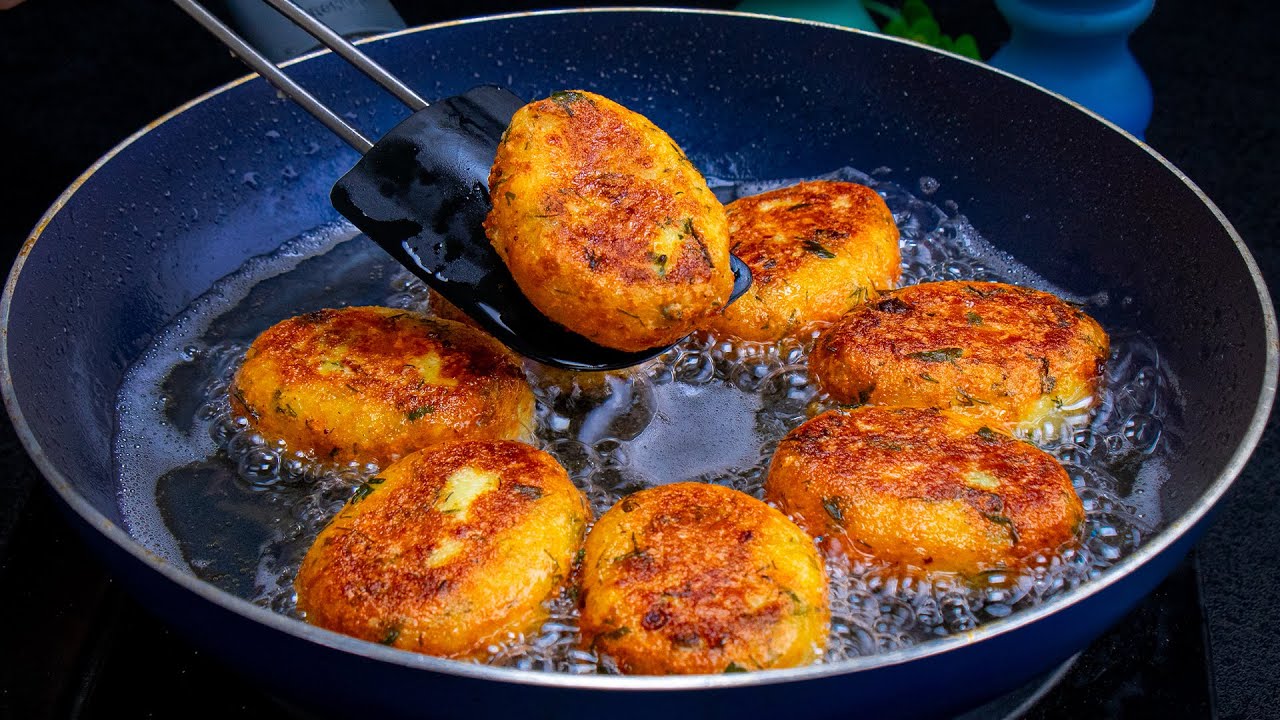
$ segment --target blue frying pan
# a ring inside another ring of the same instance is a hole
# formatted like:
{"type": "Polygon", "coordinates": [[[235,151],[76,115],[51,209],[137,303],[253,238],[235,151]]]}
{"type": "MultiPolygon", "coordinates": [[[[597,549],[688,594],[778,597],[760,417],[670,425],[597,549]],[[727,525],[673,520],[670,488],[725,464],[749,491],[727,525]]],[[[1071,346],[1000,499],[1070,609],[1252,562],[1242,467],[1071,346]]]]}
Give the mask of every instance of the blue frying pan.
{"type": "MultiPolygon", "coordinates": [[[[199,580],[188,567],[161,559],[125,531],[111,454],[115,396],[124,371],[177,312],[248,259],[340,216],[328,203],[329,188],[359,157],[259,79],[245,78],[189,103],[125,141],[86,172],[41,220],[11,273],[0,308],[3,396],[21,439],[85,536],[142,601],[192,640],[300,707],[335,714],[394,717],[675,717],[774,718],[802,711],[813,718],[934,716],[958,711],[1014,688],[1080,650],[1148,593],[1188,551],[1261,435],[1277,383],[1276,325],[1271,302],[1254,261],[1222,214],[1186,177],[1137,140],[1077,106],[983,65],[897,40],[826,26],[727,13],[657,10],[596,10],[503,16],[410,30],[367,43],[364,50],[428,99],[456,95],[482,82],[495,82],[528,99],[571,86],[598,91],[649,116],[713,174],[763,178],[814,176],[844,165],[941,178],[975,228],[1057,286],[1084,296],[1104,289],[1121,301],[1097,312],[1104,325],[1120,305],[1161,348],[1180,383],[1187,421],[1184,443],[1160,492],[1166,523],[1140,549],[1094,581],[1051,601],[968,633],[845,663],[767,672],[689,677],[568,676],[468,665],[394,650],[328,632],[264,609],[199,580]]],[[[397,103],[332,55],[300,60],[290,72],[331,107],[354,107],[368,133],[380,136],[404,117],[397,103]]]]}

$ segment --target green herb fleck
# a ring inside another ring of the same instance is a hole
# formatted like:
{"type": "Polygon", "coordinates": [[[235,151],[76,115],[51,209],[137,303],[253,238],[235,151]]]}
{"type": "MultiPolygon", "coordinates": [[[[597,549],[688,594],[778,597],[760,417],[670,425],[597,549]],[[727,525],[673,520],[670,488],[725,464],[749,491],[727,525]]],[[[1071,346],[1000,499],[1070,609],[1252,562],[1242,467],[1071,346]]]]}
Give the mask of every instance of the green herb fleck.
{"type": "Polygon", "coordinates": [[[937,384],[939,381],[927,373],[923,372],[918,375],[926,381],[932,383],[937,384]]]}
{"type": "Polygon", "coordinates": [[[1012,520],[1008,516],[991,513],[982,515],[984,518],[993,523],[1004,526],[1007,529],[1012,545],[1018,544],[1020,537],[1012,520]]]}
{"type": "Polygon", "coordinates": [[[922,360],[926,362],[953,362],[958,358],[962,357],[964,353],[964,349],[957,347],[949,347],[932,350],[909,353],[905,357],[922,360]]]}
{"type": "Polygon", "coordinates": [[[733,673],[743,673],[748,672],[748,669],[735,662],[730,662],[725,668],[723,672],[724,674],[733,673]]]}
{"type": "Polygon", "coordinates": [[[557,91],[550,94],[550,99],[565,110],[571,118],[574,114],[572,105],[577,102],[585,98],[581,93],[574,91],[557,91]]]}
{"type": "Polygon", "coordinates": [[[978,326],[983,325],[983,320],[978,314],[972,311],[968,311],[965,315],[966,320],[969,325],[978,326]]]}
{"type": "Polygon", "coordinates": [[[409,422],[415,422],[428,414],[434,413],[435,407],[427,405],[409,411],[406,415],[409,422]]]}
{"type": "Polygon", "coordinates": [[[393,645],[398,638],[401,632],[401,628],[397,625],[393,625],[388,627],[384,635],[379,642],[384,645],[393,645]]]}
{"type": "Polygon", "coordinates": [[[536,486],[517,483],[512,486],[516,492],[531,500],[537,500],[543,497],[544,493],[542,489],[536,486]]]}
{"type": "Polygon", "coordinates": [[[836,258],[836,254],[824,246],[815,238],[802,238],[802,248],[806,251],[822,259],[832,259],[836,258]]]}
{"type": "Polygon", "coordinates": [[[260,419],[261,416],[257,409],[247,402],[243,392],[241,389],[237,387],[233,391],[233,395],[240,404],[244,407],[246,412],[255,420],[260,419]]]}
{"type": "Polygon", "coordinates": [[[367,498],[374,490],[376,486],[385,482],[385,478],[379,477],[374,477],[359,486],[353,494],[350,500],[351,505],[357,504],[367,498]]]}
{"type": "Polygon", "coordinates": [[[506,191],[504,196],[509,206],[514,201],[517,197],[514,192],[510,191],[506,191]]]}
{"type": "Polygon", "coordinates": [[[842,523],[844,520],[843,514],[838,497],[831,497],[822,499],[822,505],[831,518],[838,522],[842,523]]]}
{"type": "Polygon", "coordinates": [[[809,207],[813,204],[806,202],[802,202],[790,206],[786,208],[786,211],[790,212],[799,210],[805,208],[809,207]]]}
{"type": "Polygon", "coordinates": [[[904,446],[884,439],[880,437],[873,436],[867,439],[868,445],[890,452],[900,452],[904,450],[904,446]]]}
{"type": "Polygon", "coordinates": [[[665,254],[655,254],[650,251],[649,258],[655,271],[660,278],[665,278],[667,274],[667,268],[668,256],[665,254]]]}
{"type": "Polygon", "coordinates": [[[602,635],[600,636],[607,639],[618,639],[630,634],[631,630],[628,626],[622,626],[602,635]]]}
{"type": "Polygon", "coordinates": [[[633,559],[638,559],[647,557],[646,550],[639,548],[635,533],[631,533],[632,550],[614,559],[613,563],[621,563],[633,559]]]}
{"type": "Polygon", "coordinates": [[[987,426],[982,426],[977,430],[976,434],[985,441],[990,442],[999,442],[1000,435],[987,426]]]}
{"type": "Polygon", "coordinates": [[[882,312],[886,312],[896,314],[903,314],[911,311],[911,306],[899,298],[895,297],[890,297],[879,301],[876,305],[876,309],[882,312]]]}
{"type": "Polygon", "coordinates": [[[962,406],[985,405],[990,405],[989,402],[973,396],[969,394],[961,388],[957,387],[956,390],[956,396],[962,406]]]}
{"type": "Polygon", "coordinates": [[[1004,291],[1000,288],[993,288],[985,291],[972,285],[966,285],[965,290],[970,293],[982,298],[985,298],[997,295],[1004,291]]]}

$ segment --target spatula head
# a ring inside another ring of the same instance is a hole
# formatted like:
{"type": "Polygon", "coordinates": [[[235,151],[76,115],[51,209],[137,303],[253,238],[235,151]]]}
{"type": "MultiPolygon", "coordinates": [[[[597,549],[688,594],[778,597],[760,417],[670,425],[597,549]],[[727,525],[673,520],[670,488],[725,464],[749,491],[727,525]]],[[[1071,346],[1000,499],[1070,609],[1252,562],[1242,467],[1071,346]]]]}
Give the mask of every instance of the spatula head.
{"type": "MultiPolygon", "coordinates": [[[[607,370],[635,365],[668,349],[664,346],[637,352],[626,352],[601,346],[547,319],[526,299],[485,235],[482,224],[491,207],[486,183],[501,138],[513,115],[525,102],[507,90],[483,85],[420,110],[391,130],[335,185],[330,196],[335,207],[357,227],[444,298],[478,322],[490,334],[521,355],[551,365],[576,370],[607,370]]],[[[732,257],[735,282],[732,298],[740,296],[751,284],[750,270],[737,258],[732,257]]]]}

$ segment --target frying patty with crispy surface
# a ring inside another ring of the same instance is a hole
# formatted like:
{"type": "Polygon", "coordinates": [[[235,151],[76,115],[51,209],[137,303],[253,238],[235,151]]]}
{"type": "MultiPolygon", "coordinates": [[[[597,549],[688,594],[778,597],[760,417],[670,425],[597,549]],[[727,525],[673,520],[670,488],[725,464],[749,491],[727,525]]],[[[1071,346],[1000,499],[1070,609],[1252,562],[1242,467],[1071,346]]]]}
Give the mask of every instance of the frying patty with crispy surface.
{"type": "Polygon", "coordinates": [[[991,429],[978,420],[937,409],[864,407],[826,412],[800,425],[780,442],[766,481],[766,496],[814,536],[823,536],[831,547],[925,570],[973,573],[999,566],[1015,566],[1030,554],[1054,552],[1077,538],[1084,518],[1083,506],[1062,466],[1050,455],[1032,445],[991,429]]]}
{"type": "Polygon", "coordinates": [[[564,91],[517,110],[498,149],[489,182],[493,207],[485,222],[486,233],[522,291],[540,311],[554,321],[602,345],[623,350],[642,350],[673,343],[693,331],[704,318],[727,303],[733,283],[724,210],[694,166],[670,137],[644,117],[604,97],[584,91],[564,91]]]}
{"type": "Polygon", "coordinates": [[[511,632],[535,632],[548,613],[543,603],[558,590],[569,575],[591,514],[584,498],[552,456],[522,443],[506,441],[465,441],[435,446],[408,456],[359,488],[348,504],[319,535],[303,561],[295,584],[299,609],[310,623],[355,637],[418,652],[458,659],[484,658],[487,646],[511,632]]]}
{"type": "Polygon", "coordinates": [[[739,199],[725,206],[730,228],[731,251],[749,266],[753,275],[752,289],[708,321],[708,327],[718,335],[757,341],[772,341],[805,334],[818,323],[831,322],[882,291],[893,288],[900,277],[899,233],[892,215],[882,198],[868,187],[850,182],[812,181],[739,199]]]}
{"type": "Polygon", "coordinates": [[[427,307],[432,316],[442,319],[462,323],[478,330],[483,330],[479,323],[437,292],[429,289],[427,307]]]}
{"type": "Polygon", "coordinates": [[[817,660],[827,640],[829,616],[826,573],[812,539],[777,510],[745,494],[719,486],[697,483],[679,483],[647,489],[625,497],[599,519],[587,538],[582,569],[582,644],[613,659],[623,672],[635,674],[694,674],[798,666],[817,660]]]}
{"type": "Polygon", "coordinates": [[[853,310],[820,336],[808,363],[825,391],[840,402],[944,408],[982,420],[1002,430],[1035,429],[1066,406],[1077,409],[1093,399],[1109,352],[1109,339],[1101,326],[1083,311],[1049,293],[1006,284],[968,281],[924,283],[901,288],[853,310]]]}
{"type": "Polygon", "coordinates": [[[505,347],[484,333],[458,323],[391,308],[353,307],[316,311],[284,320],[265,331],[252,343],[229,391],[234,413],[247,417],[256,431],[273,440],[283,440],[290,450],[310,453],[322,461],[386,464],[398,457],[439,441],[466,439],[513,439],[527,436],[532,430],[534,399],[519,362],[505,347]]]}

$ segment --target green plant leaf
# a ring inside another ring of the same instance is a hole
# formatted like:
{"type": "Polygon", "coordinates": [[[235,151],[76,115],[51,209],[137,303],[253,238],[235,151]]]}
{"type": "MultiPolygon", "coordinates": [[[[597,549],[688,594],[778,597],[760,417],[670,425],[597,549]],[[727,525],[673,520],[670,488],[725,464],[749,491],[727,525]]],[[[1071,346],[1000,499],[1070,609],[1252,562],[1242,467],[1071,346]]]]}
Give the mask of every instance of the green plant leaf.
{"type": "Polygon", "coordinates": [[[965,33],[959,36],[955,39],[954,46],[954,52],[961,55],[977,60],[981,60],[976,40],[973,35],[965,33]]]}
{"type": "Polygon", "coordinates": [[[981,60],[977,44],[973,35],[966,33],[953,38],[943,33],[941,27],[928,5],[922,0],[904,0],[901,11],[896,10],[888,4],[874,0],[864,0],[864,6],[871,12],[884,18],[884,24],[881,30],[882,34],[905,38],[977,60],[981,60]]]}
{"type": "Polygon", "coordinates": [[[901,10],[903,18],[909,23],[913,25],[920,20],[926,19],[932,21],[933,15],[930,9],[923,0],[905,0],[901,10]]]}
{"type": "Polygon", "coordinates": [[[914,38],[929,45],[937,45],[941,31],[940,27],[936,21],[931,17],[918,19],[911,24],[911,31],[914,38]]]}
{"type": "Polygon", "coordinates": [[[891,20],[882,28],[882,33],[897,37],[906,37],[910,31],[910,27],[905,20],[899,17],[891,20]]]}

